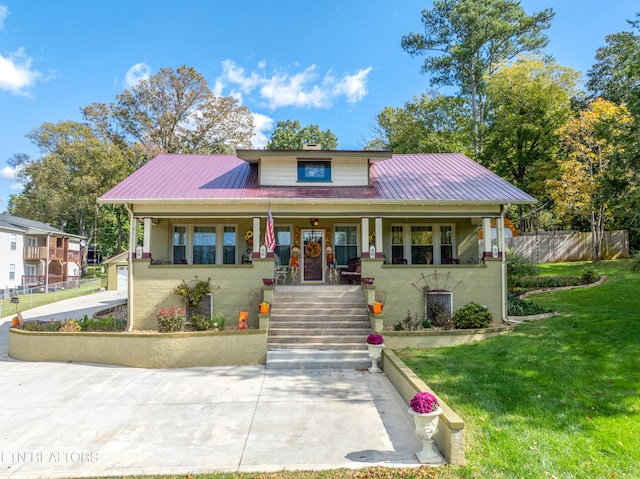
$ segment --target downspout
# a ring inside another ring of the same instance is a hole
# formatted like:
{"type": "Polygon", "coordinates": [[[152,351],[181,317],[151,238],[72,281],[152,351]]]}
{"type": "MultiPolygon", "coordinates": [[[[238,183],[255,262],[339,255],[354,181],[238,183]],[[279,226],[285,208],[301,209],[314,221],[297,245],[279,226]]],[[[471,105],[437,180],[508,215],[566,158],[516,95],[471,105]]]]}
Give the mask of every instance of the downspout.
{"type": "Polygon", "coordinates": [[[502,233],[499,235],[500,239],[499,250],[501,253],[501,286],[502,318],[503,322],[507,322],[508,317],[507,312],[507,266],[505,246],[504,223],[506,208],[501,204],[501,223],[502,233]]]}
{"type": "Polygon", "coordinates": [[[133,329],[134,302],[133,297],[134,290],[133,275],[133,254],[137,241],[136,233],[137,229],[133,227],[135,219],[133,212],[128,203],[124,203],[124,207],[129,214],[129,224],[130,232],[128,258],[128,290],[127,320],[127,331],[131,332],[133,329]]]}

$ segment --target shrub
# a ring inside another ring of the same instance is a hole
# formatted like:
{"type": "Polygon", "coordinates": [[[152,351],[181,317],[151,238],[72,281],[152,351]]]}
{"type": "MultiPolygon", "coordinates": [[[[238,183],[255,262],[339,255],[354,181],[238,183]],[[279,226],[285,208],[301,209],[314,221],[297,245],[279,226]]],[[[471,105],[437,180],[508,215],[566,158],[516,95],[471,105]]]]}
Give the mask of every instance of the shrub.
{"type": "Polygon", "coordinates": [[[432,321],[434,326],[444,328],[442,329],[448,330],[453,328],[453,323],[451,315],[447,307],[443,304],[439,302],[434,302],[431,306],[431,311],[433,316],[432,321]]]}
{"type": "Polygon", "coordinates": [[[210,318],[203,314],[193,314],[191,317],[191,324],[196,330],[201,331],[207,330],[212,328],[212,322],[210,318]]]}
{"type": "Polygon", "coordinates": [[[553,311],[551,309],[545,308],[531,301],[526,299],[514,298],[509,301],[508,308],[508,315],[513,316],[524,316],[549,313],[553,311]]]}
{"type": "Polygon", "coordinates": [[[61,323],[59,330],[58,328],[58,331],[63,332],[77,332],[81,331],[81,327],[78,323],[78,322],[72,319],[68,319],[61,323]]]}
{"type": "Polygon", "coordinates": [[[515,286],[520,289],[525,290],[551,288],[583,285],[581,277],[573,276],[556,276],[554,277],[526,277],[518,278],[515,282],[515,286]]]}
{"type": "Polygon", "coordinates": [[[469,329],[486,328],[492,322],[492,315],[487,308],[474,302],[471,302],[459,309],[454,313],[453,324],[455,329],[469,329]]]}
{"type": "Polygon", "coordinates": [[[225,316],[220,313],[218,313],[211,319],[211,323],[214,330],[216,330],[223,331],[225,328],[225,324],[226,320],[225,316]]]}
{"type": "Polygon", "coordinates": [[[633,253],[631,257],[631,261],[630,265],[631,271],[635,273],[640,272],[640,251],[633,251],[633,253]]]}
{"type": "Polygon", "coordinates": [[[177,306],[174,306],[170,308],[161,308],[156,317],[159,332],[172,332],[183,331],[186,319],[185,316],[185,310],[177,306]]]}
{"type": "Polygon", "coordinates": [[[512,250],[507,250],[507,281],[508,289],[511,290],[517,285],[515,283],[518,278],[529,276],[538,276],[538,267],[528,262],[525,256],[512,250]]]}
{"type": "Polygon", "coordinates": [[[393,326],[395,331],[403,331],[405,328],[401,321],[399,321],[393,326]]]}
{"type": "Polygon", "coordinates": [[[590,284],[596,282],[599,277],[599,276],[592,267],[587,267],[584,271],[581,277],[581,280],[582,284],[590,284]]]}

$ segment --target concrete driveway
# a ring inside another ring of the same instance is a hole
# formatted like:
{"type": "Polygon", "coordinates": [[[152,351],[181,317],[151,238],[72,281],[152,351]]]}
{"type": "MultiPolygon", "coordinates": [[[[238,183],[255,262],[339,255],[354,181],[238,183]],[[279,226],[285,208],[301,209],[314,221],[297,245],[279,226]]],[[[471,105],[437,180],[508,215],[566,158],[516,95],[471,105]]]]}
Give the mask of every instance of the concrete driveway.
{"type": "MultiPolygon", "coordinates": [[[[72,363],[36,363],[16,361],[7,357],[10,316],[0,322],[0,387],[3,403],[0,413],[0,478],[65,477],[201,473],[218,471],[239,472],[304,469],[355,468],[374,466],[407,467],[419,465],[413,453],[421,448],[405,404],[385,375],[356,370],[268,370],[263,366],[190,368],[186,369],[144,369],[72,363]]],[[[76,311],[103,306],[107,293],[98,293],[75,305],[76,311]]],[[[49,305],[47,315],[59,314],[49,305]]],[[[32,318],[32,312],[24,312],[25,318],[32,318]]],[[[65,310],[69,306],[57,305],[56,309],[65,310]]]]}

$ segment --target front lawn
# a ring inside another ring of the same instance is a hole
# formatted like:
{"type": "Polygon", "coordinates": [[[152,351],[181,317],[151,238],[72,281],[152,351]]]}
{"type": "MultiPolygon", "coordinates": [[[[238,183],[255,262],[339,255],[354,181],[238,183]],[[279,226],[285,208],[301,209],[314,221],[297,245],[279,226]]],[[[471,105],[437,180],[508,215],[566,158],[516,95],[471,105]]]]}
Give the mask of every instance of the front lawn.
{"type": "MultiPolygon", "coordinates": [[[[640,275],[630,273],[627,262],[603,262],[593,268],[610,278],[601,286],[587,289],[540,294],[535,297],[537,303],[561,312],[560,316],[522,325],[511,334],[469,345],[431,350],[403,350],[398,355],[414,370],[466,420],[468,466],[445,468],[438,477],[481,477],[640,478],[640,450],[637,446],[640,428],[640,324],[638,320],[640,275]]],[[[540,271],[551,276],[579,274],[586,265],[543,265],[540,271]]]]}

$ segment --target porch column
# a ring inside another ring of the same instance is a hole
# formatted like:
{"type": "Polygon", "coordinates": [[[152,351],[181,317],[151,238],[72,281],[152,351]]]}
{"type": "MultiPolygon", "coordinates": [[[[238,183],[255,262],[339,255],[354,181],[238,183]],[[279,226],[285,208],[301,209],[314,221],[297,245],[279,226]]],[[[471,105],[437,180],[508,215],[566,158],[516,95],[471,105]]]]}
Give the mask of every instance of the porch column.
{"type": "Polygon", "coordinates": [[[483,239],[483,258],[488,258],[492,257],[491,224],[491,217],[482,217],[483,239]]]}
{"type": "Polygon", "coordinates": [[[376,258],[383,258],[384,256],[383,250],[382,233],[382,217],[375,217],[375,240],[376,254],[376,258]]]}
{"type": "Polygon", "coordinates": [[[253,217],[253,247],[252,258],[259,258],[260,256],[260,217],[253,217]]]}
{"type": "Polygon", "coordinates": [[[150,246],[151,242],[151,238],[152,218],[148,217],[145,217],[144,220],[143,243],[143,251],[142,258],[150,258],[151,256],[150,246]]]}
{"type": "Polygon", "coordinates": [[[362,242],[361,249],[361,258],[369,258],[369,217],[361,217],[361,238],[362,242]]]}
{"type": "Polygon", "coordinates": [[[505,244],[504,239],[504,221],[503,216],[496,217],[497,240],[498,253],[498,257],[503,257],[504,255],[505,244]]]}

